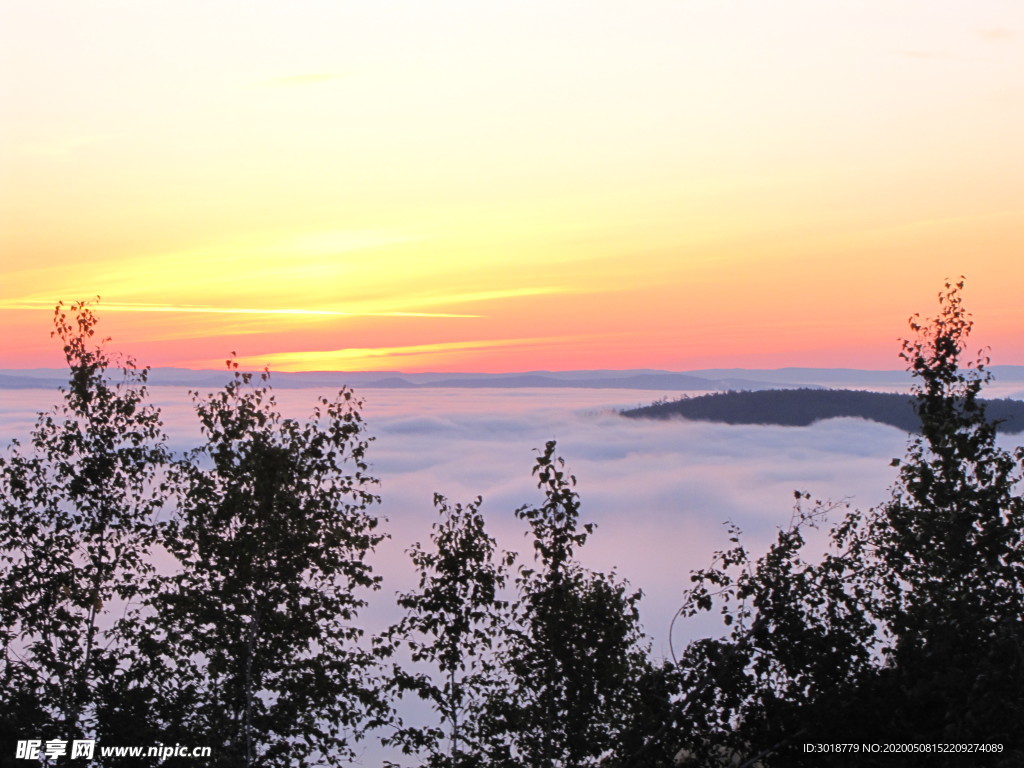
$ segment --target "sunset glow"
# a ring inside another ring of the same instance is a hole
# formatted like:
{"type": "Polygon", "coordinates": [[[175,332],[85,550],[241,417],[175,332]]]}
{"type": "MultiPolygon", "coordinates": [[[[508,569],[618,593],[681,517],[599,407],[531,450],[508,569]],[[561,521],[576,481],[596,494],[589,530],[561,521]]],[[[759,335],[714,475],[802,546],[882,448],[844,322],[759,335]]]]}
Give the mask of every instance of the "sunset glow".
{"type": "Polygon", "coordinates": [[[148,366],[219,367],[232,349],[246,367],[297,370],[514,371],[544,369],[830,366],[893,368],[909,314],[930,311],[944,278],[967,275],[966,301],[977,320],[976,342],[991,345],[994,362],[1024,364],[1024,144],[1024,6],[1017,1],[867,3],[568,0],[516,3],[238,3],[216,0],[147,4],[118,0],[1,0],[0,41],[0,319],[0,368],[60,366],[62,356],[48,336],[54,304],[98,296],[102,332],[148,366]]]}

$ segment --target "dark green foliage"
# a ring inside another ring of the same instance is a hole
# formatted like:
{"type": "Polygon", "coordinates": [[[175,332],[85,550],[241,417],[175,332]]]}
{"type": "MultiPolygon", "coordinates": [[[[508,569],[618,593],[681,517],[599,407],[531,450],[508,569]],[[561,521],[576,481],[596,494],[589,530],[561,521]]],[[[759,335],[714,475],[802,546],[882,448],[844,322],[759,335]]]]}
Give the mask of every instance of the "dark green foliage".
{"type": "MultiPolygon", "coordinates": [[[[679,416],[692,420],[720,422],[730,424],[769,424],[787,426],[807,426],[822,420],[843,417],[861,418],[889,425],[908,432],[921,433],[922,421],[917,412],[915,399],[902,394],[852,390],[788,389],[717,393],[659,403],[622,412],[624,416],[636,418],[668,418],[679,416]]],[[[983,401],[987,414],[1003,433],[1024,432],[1024,404],[1017,400],[999,399],[983,401]]]]}
{"type": "Polygon", "coordinates": [[[194,399],[207,445],[175,463],[166,454],[159,413],[145,403],[146,372],[124,362],[122,381],[111,382],[112,357],[92,342],[97,319],[82,302],[55,311],[56,334],[62,340],[71,375],[62,403],[38,418],[29,450],[15,443],[0,463],[0,639],[5,653],[0,661],[0,725],[6,762],[17,739],[96,738],[101,745],[191,744],[213,747],[213,766],[347,764],[353,740],[389,714],[370,678],[373,656],[361,646],[357,619],[366,593],[379,585],[366,558],[380,541],[365,457],[367,445],[357,399],[346,389],[333,402],[323,398],[312,420],[304,424],[280,416],[266,380],[253,387],[248,374],[238,374],[219,395],[194,399]],[[164,504],[177,510],[165,524],[156,518],[164,504]]]}
{"type": "Polygon", "coordinates": [[[576,559],[576,550],[584,544],[595,526],[579,523],[579,497],[561,459],[555,459],[555,442],[549,442],[533,470],[546,497],[542,506],[517,509],[516,516],[529,524],[536,564],[520,567],[515,583],[515,599],[511,607],[500,598],[513,556],[506,554],[496,560],[495,543],[485,532],[478,499],[470,505],[451,507],[443,497],[434,497],[443,519],[434,528],[431,551],[416,545],[409,551],[420,574],[420,590],[399,597],[407,616],[390,631],[388,641],[392,650],[400,643],[412,652],[412,662],[430,664],[434,673],[412,673],[395,666],[394,685],[429,700],[440,719],[438,727],[404,727],[386,741],[403,746],[407,754],[426,752],[429,766],[526,766],[572,768],[618,764],[623,752],[640,744],[650,728],[642,716],[669,701],[659,688],[658,672],[648,665],[636,609],[640,597],[614,576],[586,570],[576,559]]]}
{"type": "Polygon", "coordinates": [[[728,755],[747,759],[776,744],[786,759],[778,765],[802,765],[799,755],[789,754],[796,742],[852,740],[852,724],[844,710],[861,696],[860,686],[874,671],[877,625],[873,619],[874,597],[868,572],[870,555],[851,518],[832,532],[832,548],[817,562],[805,558],[806,533],[824,519],[831,508],[816,503],[809,513],[799,506],[806,497],[800,493],[794,519],[762,558],[753,561],[741,542],[739,529],[730,526],[731,548],[717,553],[710,568],[692,573],[694,585],[680,614],[685,617],[717,609],[727,627],[726,638],[690,643],[679,660],[682,693],[678,705],[676,733],[684,736],[677,744],[705,761],[728,755]]]}
{"type": "MultiPolygon", "coordinates": [[[[678,664],[683,683],[672,726],[679,743],[704,765],[717,765],[738,756],[766,765],[891,765],[891,757],[806,755],[798,749],[803,742],[985,743],[1002,745],[1002,752],[971,755],[970,764],[1012,766],[1024,761],[1021,721],[1024,716],[1024,500],[1020,497],[1024,451],[1009,452],[997,446],[995,429],[977,395],[987,379],[985,358],[963,370],[958,365],[972,321],[963,309],[958,282],[940,294],[940,316],[927,323],[911,318],[915,339],[904,343],[903,355],[918,381],[914,395],[923,433],[910,444],[889,502],[867,512],[851,511],[828,533],[829,552],[818,560],[805,558],[805,534],[831,510],[817,503],[810,512],[799,507],[808,497],[799,493],[796,519],[762,558],[751,560],[734,529],[731,549],[718,553],[711,568],[696,572],[682,615],[718,610],[729,630],[725,638],[690,643],[678,664]]],[[[929,753],[903,757],[902,765],[964,765],[964,756],[929,753]]]]}
{"type": "Polygon", "coordinates": [[[357,400],[345,389],[333,401],[322,399],[311,421],[304,423],[281,417],[264,374],[260,386],[252,386],[249,374],[237,373],[222,392],[203,398],[193,393],[206,444],[178,465],[174,476],[181,493],[179,513],[170,523],[164,545],[176,562],[175,572],[161,581],[159,592],[134,618],[146,657],[123,695],[130,702],[132,690],[158,690],[157,700],[148,704],[166,739],[213,747],[213,766],[296,766],[349,764],[353,740],[385,712],[368,678],[373,658],[358,645],[362,632],[355,622],[366,600],[360,595],[379,586],[366,558],[382,538],[369,508],[379,500],[367,488],[376,481],[366,475],[366,440],[357,400]]]}
{"type": "Polygon", "coordinates": [[[146,369],[137,369],[131,359],[119,362],[93,341],[97,320],[85,303],[79,301],[68,308],[56,306],[54,335],[61,340],[70,372],[69,384],[57,406],[38,416],[29,447],[15,443],[0,464],[0,639],[3,649],[0,670],[0,715],[6,750],[13,738],[74,739],[92,735],[111,724],[100,722],[107,681],[123,671],[127,659],[119,650],[126,642],[114,620],[130,601],[139,599],[152,572],[151,557],[159,531],[157,517],[167,491],[159,472],[166,459],[159,411],[146,404],[146,369]],[[120,381],[111,378],[113,367],[121,367],[120,381]]]}
{"type": "Polygon", "coordinates": [[[389,630],[383,644],[390,653],[408,651],[414,665],[428,664],[432,671],[412,673],[395,664],[391,683],[398,693],[410,692],[429,702],[440,720],[438,726],[401,726],[384,743],[401,746],[406,754],[426,753],[426,765],[439,768],[454,768],[485,765],[487,757],[496,750],[493,729],[488,726],[488,704],[505,693],[495,656],[509,617],[508,605],[501,596],[514,555],[497,555],[495,541],[486,533],[479,498],[467,505],[451,506],[443,496],[435,495],[434,502],[442,519],[433,526],[430,551],[416,543],[408,552],[420,576],[418,591],[400,595],[397,603],[407,612],[403,619],[389,630]]]}
{"type": "Polygon", "coordinates": [[[637,685],[648,668],[636,607],[641,594],[628,592],[627,585],[614,576],[585,570],[575,558],[575,550],[583,545],[595,526],[579,522],[580,499],[574,489],[575,478],[566,472],[563,461],[555,457],[555,442],[550,441],[533,469],[546,500],[540,507],[521,507],[515,515],[529,524],[536,562],[535,568],[521,567],[516,583],[518,598],[503,660],[509,680],[509,695],[495,713],[507,741],[513,764],[539,768],[597,766],[603,757],[615,750],[635,708],[637,685]]]}
{"type": "Polygon", "coordinates": [[[879,559],[890,568],[882,584],[881,609],[895,641],[887,652],[892,669],[886,680],[894,698],[892,716],[897,723],[934,740],[959,741],[966,739],[1009,741],[1024,760],[1020,723],[1024,720],[1024,499],[1021,495],[1023,449],[1008,452],[996,444],[996,431],[978,394],[989,376],[984,356],[965,374],[957,367],[972,321],[962,307],[960,283],[941,295],[942,314],[928,325],[913,317],[911,326],[919,338],[904,343],[903,355],[920,382],[916,390],[924,435],[911,444],[892,497],[869,529],[879,559]]]}
{"type": "Polygon", "coordinates": [[[639,674],[633,684],[631,705],[623,714],[613,751],[601,765],[605,768],[673,768],[676,764],[677,740],[672,731],[676,721],[677,699],[682,687],[682,681],[679,670],[675,664],[669,661],[663,661],[657,665],[650,662],[638,670],[639,674]]]}

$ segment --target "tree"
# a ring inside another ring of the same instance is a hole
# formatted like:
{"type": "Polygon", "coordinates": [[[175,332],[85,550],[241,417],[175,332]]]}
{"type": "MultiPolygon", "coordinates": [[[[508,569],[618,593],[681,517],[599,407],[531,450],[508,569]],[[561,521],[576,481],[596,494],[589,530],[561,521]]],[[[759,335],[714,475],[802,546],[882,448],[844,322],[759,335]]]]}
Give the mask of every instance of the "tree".
{"type": "Polygon", "coordinates": [[[184,742],[213,746],[213,766],[296,766],[348,764],[354,740],[386,710],[368,678],[373,662],[370,652],[359,645],[362,632],[355,622],[366,601],[362,594],[379,587],[367,558],[382,538],[370,509],[378,501],[365,459],[368,443],[358,401],[346,388],[333,401],[322,397],[312,419],[304,423],[281,417],[265,372],[257,386],[229,360],[235,376],[222,392],[205,397],[192,393],[206,443],[177,465],[174,477],[181,490],[180,509],[169,525],[164,545],[177,562],[176,572],[163,579],[160,591],[134,619],[149,641],[124,700],[138,700],[131,689],[155,689],[163,693],[151,710],[162,732],[184,742]]]}
{"type": "Polygon", "coordinates": [[[53,335],[60,339],[71,376],[60,403],[38,417],[28,448],[15,441],[7,457],[0,459],[0,616],[0,686],[4,691],[0,713],[6,737],[74,740],[97,733],[106,681],[124,667],[123,638],[112,618],[130,602],[141,598],[152,570],[151,556],[160,531],[157,518],[168,490],[160,475],[167,458],[159,411],[146,402],[147,369],[138,369],[131,359],[119,360],[105,350],[105,340],[95,345],[97,318],[85,302],[56,306],[53,335]],[[111,376],[111,369],[121,368],[120,380],[111,376]]]}
{"type": "Polygon", "coordinates": [[[818,562],[805,557],[809,529],[816,529],[839,505],[815,502],[809,511],[801,505],[811,497],[799,492],[793,518],[764,556],[754,560],[743,545],[739,528],[729,525],[731,547],[715,553],[711,567],[692,573],[693,586],[679,615],[687,617],[718,608],[728,635],[691,642],[677,662],[676,712],[661,737],[697,765],[768,765],[773,758],[783,765],[821,764],[822,754],[797,754],[796,747],[803,742],[868,741],[878,736],[864,726],[872,711],[862,708],[868,683],[877,670],[879,630],[870,546],[861,536],[859,512],[854,510],[831,533],[831,547],[818,562]]]}
{"type": "Polygon", "coordinates": [[[902,356],[920,381],[915,389],[923,436],[911,443],[890,502],[872,519],[869,534],[889,577],[880,584],[882,617],[894,641],[886,651],[892,668],[885,683],[894,697],[891,717],[901,726],[936,741],[999,741],[1016,750],[1020,761],[1024,747],[1019,725],[1024,719],[1024,503],[1022,492],[1024,448],[1010,452],[997,445],[997,424],[988,420],[978,394],[991,377],[983,354],[963,372],[958,365],[973,322],[962,306],[962,280],[939,294],[940,314],[928,324],[912,317],[910,325],[917,338],[904,342],[902,356]]]}
{"type": "Polygon", "coordinates": [[[509,679],[508,698],[496,706],[496,718],[504,732],[514,763],[542,768],[595,766],[611,755],[634,709],[638,681],[648,669],[638,613],[639,592],[629,593],[627,585],[614,576],[585,570],[574,557],[576,549],[583,546],[595,525],[579,523],[580,498],[574,489],[576,479],[565,470],[563,460],[555,456],[556,443],[549,441],[533,470],[546,497],[542,506],[520,508],[515,515],[530,524],[536,567],[520,567],[513,621],[508,630],[503,667],[509,679]]]}
{"type": "Polygon", "coordinates": [[[487,717],[487,703],[503,696],[503,683],[496,665],[495,653],[508,619],[508,604],[501,596],[514,555],[497,553],[495,540],[486,532],[480,497],[466,505],[450,505],[446,498],[436,493],[434,502],[441,519],[433,525],[430,550],[415,543],[408,552],[419,575],[419,590],[401,595],[398,602],[407,614],[387,632],[386,643],[389,653],[407,649],[414,664],[429,663],[431,672],[412,673],[395,664],[391,683],[400,693],[411,692],[430,702],[439,719],[438,726],[402,726],[384,743],[402,746],[406,754],[427,753],[426,765],[436,768],[464,768],[487,765],[496,750],[494,734],[487,717]]]}
{"type": "MultiPolygon", "coordinates": [[[[798,491],[795,520],[760,559],[751,559],[734,528],[731,548],[718,553],[711,567],[694,573],[683,616],[718,609],[730,631],[723,639],[691,642],[678,663],[683,684],[670,730],[675,742],[703,764],[784,765],[886,765],[892,756],[804,754],[798,747],[804,742],[955,744],[999,745],[971,756],[973,765],[1018,765],[1024,757],[1024,744],[1019,725],[1024,714],[1024,501],[1021,496],[1024,450],[1002,450],[977,394],[989,379],[986,357],[961,369],[960,362],[972,323],[961,302],[962,279],[939,293],[940,313],[930,321],[910,318],[915,338],[904,342],[902,355],[917,380],[914,391],[923,434],[911,440],[889,502],[866,512],[849,510],[829,533],[827,555],[815,561],[804,556],[807,530],[821,522],[836,505],[800,506],[811,497],[798,491]]],[[[929,751],[903,756],[906,765],[961,765],[962,755],[929,751]]]]}

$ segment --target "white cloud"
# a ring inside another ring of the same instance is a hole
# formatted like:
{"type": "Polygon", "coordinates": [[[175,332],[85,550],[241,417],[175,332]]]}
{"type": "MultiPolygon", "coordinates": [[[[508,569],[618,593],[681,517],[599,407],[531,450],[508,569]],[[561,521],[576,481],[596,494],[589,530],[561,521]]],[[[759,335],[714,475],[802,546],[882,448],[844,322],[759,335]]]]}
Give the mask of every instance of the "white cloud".
{"type": "MultiPolygon", "coordinates": [[[[393,595],[416,584],[405,551],[414,541],[425,541],[435,517],[431,499],[436,491],[463,503],[481,494],[490,529],[502,546],[530,557],[523,526],[512,511],[542,499],[530,472],[536,452],[548,439],[558,439],[558,450],[578,479],[583,518],[599,526],[579,555],[587,566],[604,571],[614,569],[644,593],[641,615],[657,656],[668,656],[668,626],[693,569],[708,566],[713,552],[728,545],[724,522],[731,519],[745,530],[750,551],[759,554],[790,519],[794,489],[808,490],[816,499],[849,499],[862,509],[883,501],[896,474],[889,459],[903,455],[907,437],[894,428],[854,419],[831,420],[811,427],[731,426],[700,422],[624,419],[611,409],[635,404],[637,392],[612,390],[367,390],[364,414],[374,439],[369,453],[391,539],[379,547],[374,564],[386,580],[361,618],[370,632],[378,631],[397,618],[393,595]]],[[[173,448],[183,449],[199,439],[185,388],[155,387],[151,393],[162,408],[173,448]]],[[[0,435],[26,435],[33,413],[53,401],[52,393],[22,389],[0,412],[0,435]]],[[[303,418],[316,402],[315,390],[279,390],[276,396],[287,416],[303,418]]],[[[714,617],[701,617],[678,625],[675,638],[677,649],[691,638],[716,633],[714,617]]]]}
{"type": "MultiPolygon", "coordinates": [[[[599,526],[580,555],[588,567],[616,571],[645,593],[642,615],[657,652],[664,649],[668,623],[688,580],[688,571],[708,565],[712,552],[726,544],[723,522],[733,520],[747,532],[753,551],[761,551],[790,516],[793,489],[807,490],[817,498],[848,498],[863,508],[882,501],[895,474],[888,461],[903,454],[907,437],[892,428],[853,419],[829,421],[807,428],[720,425],[702,422],[621,419],[613,409],[636,404],[638,392],[613,390],[365,390],[365,416],[374,439],[369,452],[372,473],[381,480],[379,491],[392,540],[380,550],[379,566],[387,581],[367,619],[384,623],[391,614],[390,596],[413,585],[403,551],[415,541],[425,541],[434,517],[432,498],[436,491],[463,503],[481,494],[490,526],[503,547],[527,553],[523,525],[513,517],[515,508],[542,500],[530,473],[536,453],[551,438],[577,478],[584,519],[599,526]]],[[[185,388],[154,387],[151,394],[162,409],[173,449],[184,450],[200,438],[185,388]]],[[[0,427],[7,436],[26,435],[35,413],[54,398],[37,390],[21,390],[0,414],[0,427]]],[[[315,390],[278,390],[277,397],[288,417],[305,418],[315,402],[315,390]]]]}

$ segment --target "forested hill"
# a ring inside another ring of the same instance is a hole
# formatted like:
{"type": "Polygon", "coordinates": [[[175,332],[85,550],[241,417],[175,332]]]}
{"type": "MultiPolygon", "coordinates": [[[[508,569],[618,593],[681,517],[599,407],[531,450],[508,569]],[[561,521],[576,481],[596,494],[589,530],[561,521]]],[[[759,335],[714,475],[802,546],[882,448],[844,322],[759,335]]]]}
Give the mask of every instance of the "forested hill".
{"type": "MultiPolygon", "coordinates": [[[[912,405],[913,399],[909,395],[848,390],[790,389],[783,390],[741,391],[712,394],[660,403],[624,411],[623,416],[638,418],[667,418],[681,416],[687,419],[737,424],[768,424],[790,426],[806,426],[822,420],[840,417],[856,417],[887,424],[909,432],[918,432],[921,425],[912,405]]],[[[1000,430],[1007,433],[1024,432],[1024,402],[1008,399],[984,400],[988,418],[1000,421],[1000,430]]]]}

